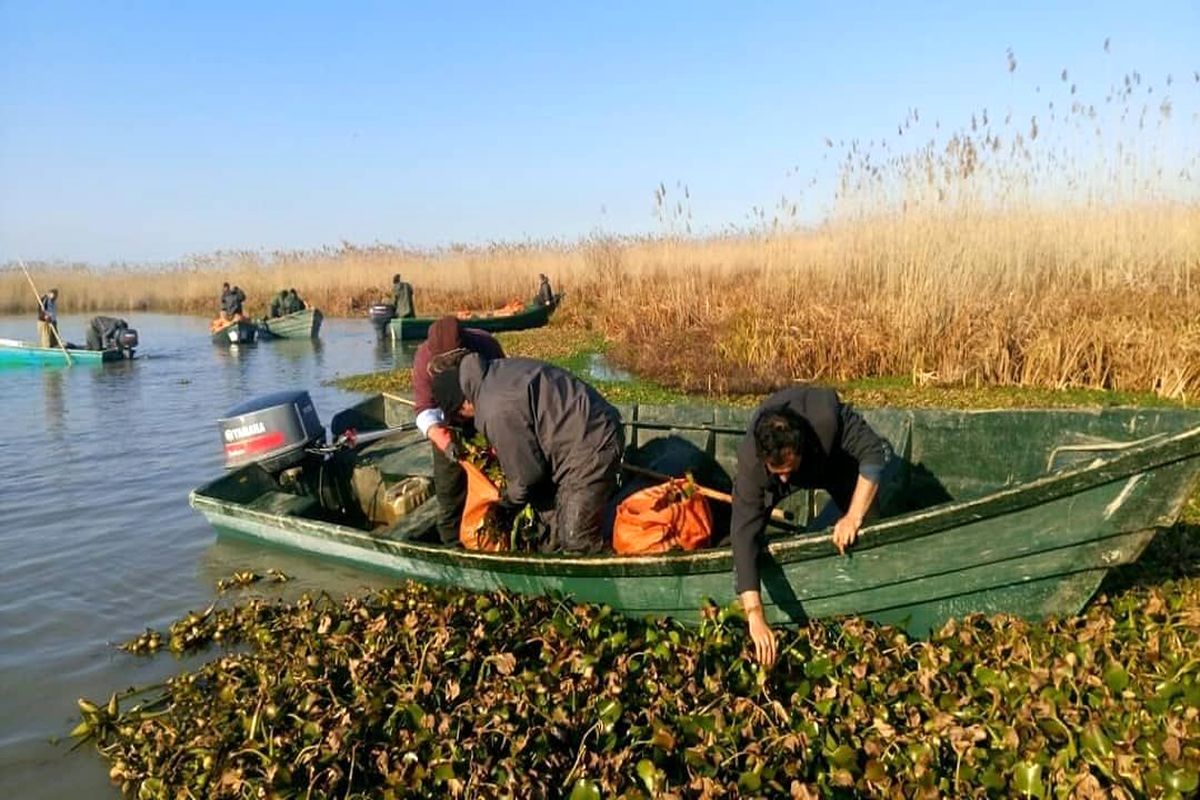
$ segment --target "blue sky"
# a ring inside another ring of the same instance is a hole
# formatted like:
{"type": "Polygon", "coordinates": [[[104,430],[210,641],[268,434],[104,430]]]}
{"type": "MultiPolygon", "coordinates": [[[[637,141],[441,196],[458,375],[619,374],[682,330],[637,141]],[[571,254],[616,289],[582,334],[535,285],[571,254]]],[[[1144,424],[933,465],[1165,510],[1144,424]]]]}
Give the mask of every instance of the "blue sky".
{"type": "Polygon", "coordinates": [[[689,185],[695,229],[704,233],[747,222],[749,210],[797,194],[826,154],[824,140],[891,136],[910,108],[959,126],[978,108],[1033,107],[1036,86],[1053,86],[1064,67],[1095,92],[1132,67],[1156,82],[1172,72],[1177,92],[1199,93],[1191,72],[1200,68],[1200,3],[1183,2],[939,3],[460,3],[32,2],[0,0],[0,258],[155,261],[223,249],[306,248],[342,241],[421,245],[657,231],[652,192],[659,183],[689,185]],[[1004,63],[1010,46],[1019,64],[1011,76],[1004,63]]]}

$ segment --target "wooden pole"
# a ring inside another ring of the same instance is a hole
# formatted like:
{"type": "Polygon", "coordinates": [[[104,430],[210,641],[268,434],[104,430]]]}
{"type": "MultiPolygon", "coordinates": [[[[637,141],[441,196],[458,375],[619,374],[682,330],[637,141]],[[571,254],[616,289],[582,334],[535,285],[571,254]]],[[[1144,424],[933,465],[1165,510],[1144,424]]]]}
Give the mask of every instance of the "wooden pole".
{"type": "Polygon", "coordinates": [[[410,407],[415,407],[415,402],[408,398],[390,393],[386,392],[381,392],[381,395],[385,398],[401,403],[410,407]]]}
{"type": "MultiPolygon", "coordinates": [[[[40,310],[44,316],[46,311],[41,299],[41,295],[23,261],[18,258],[18,263],[21,267],[35,295],[40,310]]],[[[65,347],[62,337],[59,333],[55,322],[49,322],[50,326],[55,336],[56,340],[66,359],[68,366],[73,365],[73,361],[68,351],[65,347]]]]}
{"type": "MultiPolygon", "coordinates": [[[[662,481],[679,480],[678,478],[631,464],[623,464],[622,468],[630,473],[662,481]]],[[[733,500],[730,494],[698,485],[695,490],[706,497],[728,504],[732,504],[733,500]]],[[[793,524],[791,516],[781,509],[773,508],[771,512],[771,519],[777,522],[793,524]]]]}

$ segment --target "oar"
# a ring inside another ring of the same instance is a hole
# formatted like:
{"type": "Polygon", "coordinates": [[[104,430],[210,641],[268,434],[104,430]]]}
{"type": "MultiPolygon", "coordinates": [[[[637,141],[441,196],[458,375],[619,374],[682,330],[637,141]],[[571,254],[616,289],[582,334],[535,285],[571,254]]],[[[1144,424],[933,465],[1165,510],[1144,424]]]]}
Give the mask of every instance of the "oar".
{"type": "MultiPolygon", "coordinates": [[[[622,468],[633,474],[664,481],[679,480],[679,478],[630,464],[623,464],[622,468]]],[[[696,484],[696,491],[706,497],[728,504],[732,504],[734,498],[729,494],[696,484]]],[[[793,516],[781,509],[773,508],[770,515],[773,521],[792,524],[793,516]]]]}
{"type": "MultiPolygon", "coordinates": [[[[18,262],[28,280],[37,300],[38,306],[44,316],[47,311],[42,303],[41,296],[34,282],[23,261],[18,258],[18,262]]],[[[66,348],[54,322],[49,322],[51,328],[54,333],[56,340],[66,359],[69,366],[73,364],[72,358],[66,348]]]]}

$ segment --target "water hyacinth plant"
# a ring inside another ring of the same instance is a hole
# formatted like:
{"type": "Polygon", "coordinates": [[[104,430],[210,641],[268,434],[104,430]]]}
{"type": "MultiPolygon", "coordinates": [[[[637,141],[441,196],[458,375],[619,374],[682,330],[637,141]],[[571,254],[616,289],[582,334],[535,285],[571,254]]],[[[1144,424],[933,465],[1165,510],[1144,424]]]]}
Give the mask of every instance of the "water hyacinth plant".
{"type": "Polygon", "coordinates": [[[216,658],[154,690],[100,704],[83,701],[76,739],[94,742],[124,794],[139,797],[653,797],[779,796],[799,797],[1188,797],[1196,792],[1200,770],[1200,581],[1190,578],[1098,600],[1083,617],[1033,624],[1006,617],[973,617],[949,624],[926,641],[911,641],[903,632],[853,619],[783,632],[776,669],[764,673],[746,657],[744,622],[736,610],[710,607],[695,630],[664,620],[637,620],[560,599],[471,594],[414,585],[336,601],[327,596],[287,602],[258,598],[184,617],[169,630],[170,649],[181,654],[219,646],[216,658]]]}

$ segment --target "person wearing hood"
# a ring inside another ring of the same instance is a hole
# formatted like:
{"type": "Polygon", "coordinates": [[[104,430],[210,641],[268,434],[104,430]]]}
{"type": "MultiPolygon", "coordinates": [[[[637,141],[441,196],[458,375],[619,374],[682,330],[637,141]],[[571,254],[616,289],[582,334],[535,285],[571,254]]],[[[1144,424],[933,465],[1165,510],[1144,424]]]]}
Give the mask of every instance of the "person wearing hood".
{"type": "Polygon", "coordinates": [[[458,462],[462,456],[459,441],[473,437],[475,432],[470,422],[463,420],[457,438],[434,398],[432,368],[439,360],[453,354],[476,353],[489,360],[504,358],[503,348],[495,338],[482,330],[463,328],[454,316],[445,316],[431,324],[426,340],[415,351],[411,374],[417,427],[432,443],[434,491],[440,506],[437,531],[442,544],[452,544],[458,540],[460,522],[466,499],[467,487],[466,474],[458,462]]]}
{"type": "Polygon", "coordinates": [[[435,400],[447,418],[471,420],[494,449],[507,483],[499,503],[512,510],[531,503],[551,533],[543,549],[548,552],[597,553],[609,548],[609,537],[604,529],[606,506],[615,493],[624,447],[624,437],[619,414],[593,387],[563,369],[533,359],[509,358],[488,361],[477,354],[467,354],[456,364],[434,372],[432,383],[435,400]]]}
{"type": "Polygon", "coordinates": [[[87,349],[101,351],[118,347],[118,338],[122,332],[128,328],[127,322],[121,319],[104,316],[96,316],[91,319],[86,332],[87,349]]]}
{"type": "Polygon", "coordinates": [[[411,318],[416,317],[414,299],[414,293],[412,285],[402,280],[400,274],[396,273],[392,278],[393,289],[393,302],[395,306],[395,318],[411,318]]]}
{"type": "Polygon", "coordinates": [[[548,277],[544,274],[539,274],[539,285],[535,299],[535,303],[544,306],[553,306],[555,303],[555,297],[548,277]]]}
{"type": "Polygon", "coordinates": [[[834,526],[833,543],[842,553],[853,544],[876,495],[889,452],[888,446],[852,407],[842,403],[835,390],[797,385],[777,392],[766,399],[753,416],[747,433],[738,447],[731,524],[735,589],[746,613],[757,660],[768,667],[776,659],[775,638],[764,612],[757,560],[765,545],[765,529],[772,507],[798,489],[822,489],[828,492],[841,515],[834,526]]]}
{"type": "Polygon", "coordinates": [[[299,297],[295,288],[290,288],[286,294],[286,299],[284,307],[287,309],[285,313],[291,314],[306,310],[307,306],[305,302],[299,297]]]}
{"type": "Polygon", "coordinates": [[[276,296],[272,298],[269,308],[269,317],[273,319],[277,318],[289,313],[289,299],[287,290],[281,290],[276,296]]]}

